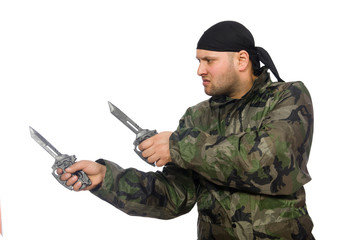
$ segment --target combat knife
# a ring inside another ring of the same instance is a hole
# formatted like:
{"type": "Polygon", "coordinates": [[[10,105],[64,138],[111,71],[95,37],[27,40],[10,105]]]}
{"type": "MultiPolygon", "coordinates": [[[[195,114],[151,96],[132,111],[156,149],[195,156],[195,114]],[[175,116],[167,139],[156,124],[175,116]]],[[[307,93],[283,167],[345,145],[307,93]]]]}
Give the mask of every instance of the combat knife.
{"type": "MultiPolygon", "coordinates": [[[[66,181],[63,181],[59,178],[62,177],[56,173],[58,172],[56,172],[58,168],[62,169],[64,174],[66,168],[67,168],[75,163],[76,159],[75,155],[71,155],[71,156],[65,154],[61,154],[56,148],[47,141],[44,137],[31,127],[29,127],[31,136],[34,140],[50,154],[55,160],[55,161],[52,167],[53,171],[52,174],[56,179],[59,183],[68,189],[72,190],[74,186],[70,186],[66,185],[66,181]]],[[[81,190],[90,185],[91,185],[91,181],[87,175],[87,174],[82,171],[78,171],[74,173],[78,178],[78,180],[82,182],[82,185],[80,189],[81,190]]]]}
{"type": "Polygon", "coordinates": [[[145,140],[157,134],[157,130],[153,130],[143,129],[137,125],[137,124],[118,108],[110,102],[108,102],[110,110],[111,113],[125,125],[132,131],[136,134],[136,138],[134,142],[133,141],[134,146],[134,150],[139,157],[147,163],[153,166],[156,166],[152,163],[149,163],[146,158],[142,157],[142,152],[138,149],[138,145],[145,140]]]}

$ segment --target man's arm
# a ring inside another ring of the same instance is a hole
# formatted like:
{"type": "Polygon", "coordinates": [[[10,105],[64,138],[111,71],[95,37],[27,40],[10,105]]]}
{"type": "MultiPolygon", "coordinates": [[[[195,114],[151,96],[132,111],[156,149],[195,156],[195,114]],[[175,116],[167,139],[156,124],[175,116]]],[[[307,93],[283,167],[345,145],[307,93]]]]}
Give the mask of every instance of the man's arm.
{"type": "Polygon", "coordinates": [[[193,170],[215,184],[250,192],[274,195],[288,195],[293,193],[310,180],[306,166],[311,145],[313,128],[313,113],[312,104],[309,93],[302,83],[294,83],[281,93],[281,97],[270,108],[265,114],[261,126],[257,128],[246,129],[245,131],[225,136],[211,135],[197,127],[189,126],[180,127],[170,138],[171,156],[172,162],[183,168],[193,170]]]}
{"type": "MultiPolygon", "coordinates": [[[[62,175],[62,180],[67,181],[67,185],[73,185],[75,191],[79,190],[79,186],[76,178],[70,178],[72,172],[82,170],[89,176],[93,184],[84,190],[91,190],[93,194],[106,201],[117,208],[130,215],[153,217],[154,218],[168,219],[176,217],[186,213],[190,211],[196,202],[196,188],[193,177],[192,171],[180,168],[173,164],[164,167],[163,172],[150,172],[146,173],[132,168],[128,169],[124,169],[112,162],[104,160],[98,160],[97,162],[85,161],[80,161],[70,167],[65,174],[62,175]]],[[[57,174],[62,174],[59,170],[57,174]]]]}

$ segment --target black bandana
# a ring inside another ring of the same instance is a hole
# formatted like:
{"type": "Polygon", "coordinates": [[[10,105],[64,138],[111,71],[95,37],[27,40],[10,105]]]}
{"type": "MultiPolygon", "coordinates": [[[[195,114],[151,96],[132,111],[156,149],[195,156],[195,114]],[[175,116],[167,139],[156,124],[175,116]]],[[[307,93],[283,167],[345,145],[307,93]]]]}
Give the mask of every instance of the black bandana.
{"type": "Polygon", "coordinates": [[[266,67],[270,69],[276,78],[281,82],[283,81],[280,77],[274,64],[270,56],[267,51],[260,47],[255,47],[254,39],[250,31],[240,23],[232,21],[224,21],[214,25],[204,32],[199,41],[197,45],[197,49],[201,49],[205,50],[225,52],[238,52],[244,50],[248,52],[251,60],[253,64],[253,68],[259,69],[260,65],[259,61],[261,61],[266,67]]]}

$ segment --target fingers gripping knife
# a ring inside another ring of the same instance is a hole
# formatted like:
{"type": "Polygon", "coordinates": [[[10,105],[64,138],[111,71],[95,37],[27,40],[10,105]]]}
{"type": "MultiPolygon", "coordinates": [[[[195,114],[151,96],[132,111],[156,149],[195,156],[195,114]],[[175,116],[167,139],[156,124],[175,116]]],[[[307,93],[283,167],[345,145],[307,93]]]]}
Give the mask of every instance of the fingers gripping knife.
{"type": "Polygon", "coordinates": [[[134,142],[133,141],[134,146],[134,150],[139,157],[147,163],[153,166],[156,166],[152,163],[149,163],[146,158],[143,157],[141,152],[137,147],[140,143],[149,138],[157,134],[157,131],[155,130],[142,129],[131,119],[119,109],[114,105],[110,102],[108,102],[109,104],[110,110],[112,114],[131,130],[136,134],[136,138],[134,142]]]}
{"type": "MultiPolygon", "coordinates": [[[[48,152],[51,156],[55,158],[55,161],[52,167],[53,171],[52,174],[60,184],[61,184],[68,189],[72,190],[74,188],[71,186],[66,185],[66,181],[62,181],[60,178],[61,176],[56,173],[56,172],[58,168],[62,169],[64,174],[66,168],[67,168],[75,163],[76,159],[75,155],[71,155],[71,156],[64,154],[62,154],[54,147],[41,135],[36,131],[33,128],[29,127],[31,136],[36,142],[48,152]]],[[[78,171],[74,173],[78,178],[78,180],[82,182],[82,185],[80,189],[83,189],[88,186],[91,185],[91,181],[87,175],[82,171],[78,171]]]]}

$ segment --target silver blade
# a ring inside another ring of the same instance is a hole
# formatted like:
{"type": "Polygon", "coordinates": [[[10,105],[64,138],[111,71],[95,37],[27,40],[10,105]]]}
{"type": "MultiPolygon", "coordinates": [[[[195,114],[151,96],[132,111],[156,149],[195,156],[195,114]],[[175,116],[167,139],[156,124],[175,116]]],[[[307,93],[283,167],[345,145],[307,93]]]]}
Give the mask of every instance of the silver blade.
{"type": "Polygon", "coordinates": [[[110,102],[108,102],[109,104],[110,110],[112,114],[124,124],[131,130],[136,134],[138,134],[142,129],[131,119],[119,109],[114,105],[110,102]]]}
{"type": "Polygon", "coordinates": [[[47,141],[44,137],[31,127],[29,126],[31,137],[42,147],[52,156],[56,159],[58,156],[62,155],[58,150],[47,141]]]}

